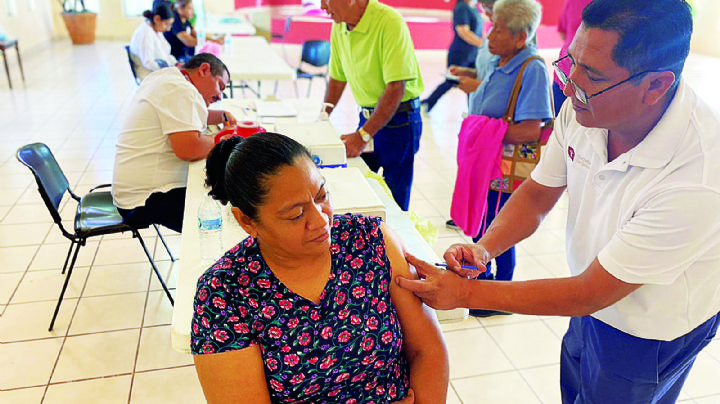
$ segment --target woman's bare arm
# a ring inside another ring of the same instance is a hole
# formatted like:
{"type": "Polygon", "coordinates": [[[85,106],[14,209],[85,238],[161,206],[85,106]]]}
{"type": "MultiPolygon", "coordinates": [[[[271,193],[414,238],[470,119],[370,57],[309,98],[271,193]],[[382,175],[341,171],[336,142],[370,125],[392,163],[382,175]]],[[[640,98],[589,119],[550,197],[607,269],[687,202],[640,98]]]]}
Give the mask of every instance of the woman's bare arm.
{"type": "Polygon", "coordinates": [[[253,404],[270,404],[271,402],[264,371],[263,362],[259,346],[254,345],[247,348],[223,353],[194,355],[195,367],[206,399],[209,404],[230,404],[234,403],[253,404]]]}
{"type": "MultiPolygon", "coordinates": [[[[398,315],[402,327],[404,344],[403,349],[410,366],[410,386],[414,391],[416,404],[432,403],[430,404],[446,403],[449,374],[448,355],[435,313],[410,292],[401,288],[393,281],[390,287],[391,298],[398,315]]],[[[399,276],[417,279],[417,275],[411,270],[404,257],[402,242],[395,232],[383,223],[382,228],[387,253],[392,269],[392,280],[399,276]]]]}

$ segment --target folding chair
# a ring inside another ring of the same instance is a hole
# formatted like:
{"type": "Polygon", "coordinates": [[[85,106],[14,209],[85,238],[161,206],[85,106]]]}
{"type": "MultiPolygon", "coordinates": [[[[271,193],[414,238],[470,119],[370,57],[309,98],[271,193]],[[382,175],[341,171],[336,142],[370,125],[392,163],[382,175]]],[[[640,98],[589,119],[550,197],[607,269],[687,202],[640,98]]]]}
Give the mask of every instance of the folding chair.
{"type": "MultiPolygon", "coordinates": [[[[140,243],[161,285],[172,305],[174,301],[137,228],[127,225],[113,203],[110,191],[95,192],[98,188],[109,188],[110,184],[100,185],[90,190],[88,194],[80,197],[73,193],[69,186],[68,181],[49,148],[44,143],[33,143],[21,147],[16,153],[17,159],[31,170],[37,183],[39,192],[54,221],[59,227],[63,235],[71,241],[70,247],[63,267],[62,274],[67,268],[67,274],[48,331],[52,330],[75,264],[80,248],[85,245],[88,238],[92,237],[129,231],[140,243]],[[70,233],[63,225],[59,211],[60,203],[67,192],[78,204],[74,220],[74,232],[70,233]],[[68,268],[68,262],[72,254],[72,260],[68,268]]],[[[153,224],[172,261],[176,261],[168,247],[157,226],[153,224]]]]}
{"type": "Polygon", "coordinates": [[[298,97],[297,79],[303,78],[309,80],[307,96],[309,99],[313,77],[318,77],[323,79],[327,83],[327,67],[329,63],[331,46],[330,42],[326,40],[311,40],[303,42],[302,51],[301,60],[296,72],[296,79],[294,83],[295,87],[296,97],[298,97]],[[303,70],[303,63],[305,63],[318,68],[325,67],[325,71],[313,73],[303,70]]]}
{"type": "Polygon", "coordinates": [[[135,63],[133,60],[133,58],[129,45],[125,45],[124,47],[126,51],[132,74],[137,84],[139,85],[141,81],[137,76],[135,63]]]}

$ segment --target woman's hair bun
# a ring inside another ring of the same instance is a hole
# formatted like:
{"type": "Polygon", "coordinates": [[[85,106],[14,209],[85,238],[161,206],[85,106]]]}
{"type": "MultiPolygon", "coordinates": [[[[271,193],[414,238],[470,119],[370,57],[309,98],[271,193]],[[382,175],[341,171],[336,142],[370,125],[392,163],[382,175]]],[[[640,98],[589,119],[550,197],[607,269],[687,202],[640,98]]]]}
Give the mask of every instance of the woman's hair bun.
{"type": "Polygon", "coordinates": [[[208,194],[213,198],[219,201],[223,204],[227,204],[229,199],[225,185],[225,177],[227,164],[231,155],[244,140],[241,136],[233,136],[216,144],[211,150],[207,157],[206,164],[206,179],[205,184],[210,190],[208,194]]]}
{"type": "Polygon", "coordinates": [[[150,10],[145,10],[142,14],[146,19],[151,20],[153,19],[154,15],[152,11],[150,10]]]}

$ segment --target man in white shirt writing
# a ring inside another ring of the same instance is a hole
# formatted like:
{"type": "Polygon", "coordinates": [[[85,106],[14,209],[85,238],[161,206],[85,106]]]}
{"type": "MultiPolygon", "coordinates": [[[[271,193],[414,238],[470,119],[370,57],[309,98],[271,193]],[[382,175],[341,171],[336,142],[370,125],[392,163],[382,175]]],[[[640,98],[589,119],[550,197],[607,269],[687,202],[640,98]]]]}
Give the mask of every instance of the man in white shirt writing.
{"type": "Polygon", "coordinates": [[[182,67],[172,67],[153,72],[142,81],[133,99],[117,140],[112,192],[114,203],[127,223],[140,228],[153,224],[160,224],[180,233],[182,226],[188,167],[188,162],[204,159],[214,145],[213,137],[201,134],[208,124],[220,124],[226,119],[232,123],[236,121],[231,114],[220,110],[208,110],[208,105],[219,100],[230,79],[227,68],[222,61],[210,54],[200,54],[193,57],[182,67]]]}

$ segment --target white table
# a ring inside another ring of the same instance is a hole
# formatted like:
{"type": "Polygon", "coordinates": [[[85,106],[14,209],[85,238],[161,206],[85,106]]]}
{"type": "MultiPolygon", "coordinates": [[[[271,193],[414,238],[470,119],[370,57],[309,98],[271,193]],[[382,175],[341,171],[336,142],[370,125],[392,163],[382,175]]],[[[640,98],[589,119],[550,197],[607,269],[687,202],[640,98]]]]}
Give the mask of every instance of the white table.
{"type": "MultiPolygon", "coordinates": [[[[287,64],[270,46],[264,38],[257,36],[248,37],[233,37],[230,41],[224,48],[221,58],[228,68],[231,81],[238,83],[249,81],[258,81],[258,86],[257,96],[260,94],[260,80],[294,80],[297,72],[287,64]]],[[[234,95],[231,87],[231,97],[234,95]]]]}
{"type": "Polygon", "coordinates": [[[207,34],[226,34],[227,36],[234,35],[256,35],[256,28],[246,19],[244,15],[237,13],[222,14],[206,13],[202,19],[199,18],[197,30],[207,34]]]}

